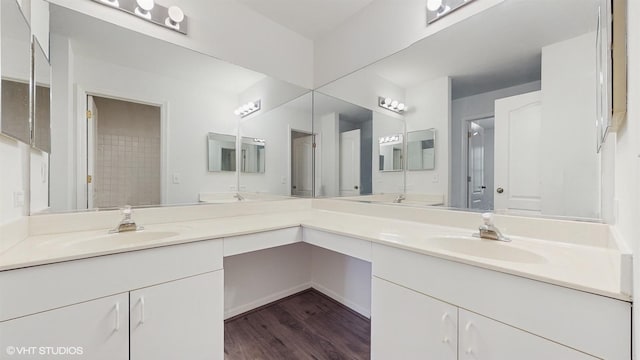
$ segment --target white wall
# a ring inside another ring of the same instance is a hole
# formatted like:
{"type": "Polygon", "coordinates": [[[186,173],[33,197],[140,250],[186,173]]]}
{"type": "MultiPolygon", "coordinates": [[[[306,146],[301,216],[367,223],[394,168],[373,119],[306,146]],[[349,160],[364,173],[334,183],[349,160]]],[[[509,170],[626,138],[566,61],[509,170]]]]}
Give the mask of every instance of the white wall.
{"type": "Polygon", "coordinates": [[[312,41],[252,11],[237,1],[229,0],[210,1],[206,0],[195,1],[191,0],[156,0],[158,4],[165,6],[176,5],[182,8],[189,21],[189,32],[188,36],[152,24],[125,13],[91,1],[65,0],[51,0],[52,4],[60,5],[141,33],[189,48],[231,63],[239,65],[311,89],[313,82],[313,45],[312,41]]]}
{"type": "Polygon", "coordinates": [[[0,224],[4,224],[20,218],[25,213],[27,208],[23,206],[14,206],[14,193],[20,193],[24,196],[26,192],[25,185],[29,183],[28,172],[26,172],[29,162],[29,146],[4,136],[0,134],[0,171],[2,175],[0,179],[0,217],[0,224]]]}
{"type": "Polygon", "coordinates": [[[371,4],[324,36],[316,40],[315,47],[314,67],[315,71],[315,85],[320,86],[401,50],[415,42],[462,20],[498,4],[505,0],[486,0],[476,1],[456,11],[428,26],[426,24],[426,0],[402,0],[401,2],[385,0],[373,0],[371,4]]]}
{"type": "Polygon", "coordinates": [[[30,213],[36,213],[45,210],[49,207],[49,159],[49,155],[46,153],[36,149],[30,149],[30,213]]]}
{"type": "Polygon", "coordinates": [[[307,89],[300,87],[269,77],[265,77],[246,90],[239,94],[238,106],[261,99],[261,110],[254,116],[259,116],[275,108],[283,105],[291,101],[310,91],[307,89]]]}
{"type": "Polygon", "coordinates": [[[302,96],[276,108],[264,113],[260,112],[240,120],[240,137],[260,138],[265,140],[265,173],[240,173],[240,191],[255,192],[264,192],[279,195],[291,195],[291,146],[290,133],[292,129],[302,132],[312,133],[312,96],[310,92],[302,96]]]}
{"type": "MultiPolygon", "coordinates": [[[[638,227],[638,219],[640,211],[640,152],[640,22],[636,21],[640,16],[640,1],[628,1],[628,8],[628,37],[627,41],[628,61],[628,105],[626,122],[618,132],[610,134],[604,150],[610,158],[611,153],[615,153],[615,164],[607,164],[608,169],[615,170],[615,188],[611,188],[611,183],[606,184],[607,188],[603,189],[603,194],[614,193],[611,213],[615,222],[614,231],[627,243],[634,253],[633,260],[633,290],[633,299],[640,299],[640,244],[640,227],[638,227]]],[[[634,359],[638,358],[638,346],[640,346],[640,332],[637,327],[640,322],[640,311],[638,306],[633,306],[633,338],[634,359]]],[[[609,158],[603,154],[603,159],[609,158]]]]}
{"type": "Polygon", "coordinates": [[[224,276],[225,318],[231,317],[303,290],[310,287],[311,271],[311,246],[305,243],[294,244],[232,256],[224,258],[224,276]]]}
{"type": "Polygon", "coordinates": [[[541,177],[541,212],[546,215],[554,215],[594,218],[600,218],[600,207],[599,158],[596,153],[596,132],[594,128],[596,117],[596,64],[595,33],[588,33],[578,37],[547,46],[542,49],[542,138],[541,154],[543,161],[541,177]]]}
{"type": "Polygon", "coordinates": [[[445,205],[449,205],[449,132],[451,109],[451,78],[443,77],[417,85],[406,90],[406,100],[410,110],[405,115],[406,128],[407,132],[432,128],[436,129],[435,136],[435,169],[420,171],[406,171],[406,193],[413,193],[444,195],[445,205]]]}
{"type": "Polygon", "coordinates": [[[311,246],[311,286],[336,300],[361,314],[366,317],[370,317],[371,311],[371,263],[341,254],[318,247],[311,246]]]}
{"type": "MultiPolygon", "coordinates": [[[[541,86],[541,81],[537,81],[474,95],[453,100],[451,104],[451,177],[450,181],[451,191],[451,198],[450,205],[453,207],[465,207],[466,203],[467,181],[466,183],[467,164],[463,156],[467,151],[467,140],[464,123],[469,120],[482,118],[494,115],[495,109],[495,100],[524,93],[540,90],[541,86]]],[[[493,186],[487,188],[492,190],[493,186]]]]}

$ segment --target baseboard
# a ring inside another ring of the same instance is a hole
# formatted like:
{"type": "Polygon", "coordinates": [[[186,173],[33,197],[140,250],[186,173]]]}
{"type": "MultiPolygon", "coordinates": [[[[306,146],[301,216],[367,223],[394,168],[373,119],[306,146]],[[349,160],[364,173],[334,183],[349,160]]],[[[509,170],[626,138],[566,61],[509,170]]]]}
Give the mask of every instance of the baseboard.
{"type": "Polygon", "coordinates": [[[311,283],[304,283],[294,287],[275,293],[269,295],[256,300],[244,305],[237,306],[233,308],[229,309],[225,309],[224,319],[226,320],[233,317],[255,309],[273,302],[284,298],[310,288],[312,287],[311,283]]]}
{"type": "Polygon", "coordinates": [[[311,287],[327,296],[340,303],[361,315],[369,319],[371,318],[370,310],[363,307],[347,299],[333,291],[315,282],[311,282],[309,287],[311,287]]]}

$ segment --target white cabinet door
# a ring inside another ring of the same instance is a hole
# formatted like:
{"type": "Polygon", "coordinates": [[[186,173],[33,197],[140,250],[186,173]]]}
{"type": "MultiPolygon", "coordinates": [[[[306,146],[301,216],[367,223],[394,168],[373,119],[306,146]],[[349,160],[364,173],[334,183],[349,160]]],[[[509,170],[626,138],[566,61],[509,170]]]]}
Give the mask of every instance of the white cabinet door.
{"type": "Polygon", "coordinates": [[[419,293],[378,278],[374,277],[372,286],[371,347],[372,360],[401,359],[406,360],[419,359],[455,360],[457,356],[457,308],[419,293]]]}
{"type": "Polygon", "coordinates": [[[596,358],[532,334],[468,311],[459,308],[459,352],[461,360],[536,360],[551,359],[574,360],[595,360],[596,358]]]}
{"type": "Polygon", "coordinates": [[[124,360],[129,359],[128,294],[120,294],[15,319],[0,323],[0,359],[8,358],[31,359],[68,359],[77,358],[97,360],[124,360]]]}
{"type": "Polygon", "coordinates": [[[131,334],[130,347],[131,360],[161,360],[188,359],[192,360],[203,359],[223,359],[223,313],[224,309],[223,298],[224,278],[222,270],[212,272],[137,290],[130,293],[130,330],[131,334]]]}

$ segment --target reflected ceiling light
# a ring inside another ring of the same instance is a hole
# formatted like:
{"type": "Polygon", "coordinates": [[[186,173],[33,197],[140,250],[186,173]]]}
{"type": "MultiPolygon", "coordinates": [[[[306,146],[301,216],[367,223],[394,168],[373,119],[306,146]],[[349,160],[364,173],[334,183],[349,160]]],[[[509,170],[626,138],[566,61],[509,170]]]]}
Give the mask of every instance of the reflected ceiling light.
{"type": "Polygon", "coordinates": [[[258,100],[253,102],[249,102],[237,108],[234,112],[235,115],[239,116],[244,117],[261,109],[261,100],[258,100]]]}
{"type": "Polygon", "coordinates": [[[117,9],[136,16],[137,18],[146,20],[150,22],[168,29],[187,35],[188,19],[180,7],[176,6],[165,7],[155,3],[155,0],[93,0],[94,2],[117,9]]]}
{"type": "Polygon", "coordinates": [[[465,5],[475,0],[427,0],[427,25],[443,17],[465,5]]]}
{"type": "Polygon", "coordinates": [[[407,111],[407,107],[405,104],[387,97],[379,97],[378,105],[381,107],[391,111],[393,111],[397,113],[402,113],[406,111],[407,111]]]}
{"type": "Polygon", "coordinates": [[[390,143],[395,142],[399,142],[401,139],[399,135],[394,135],[392,136],[380,137],[379,140],[379,144],[390,143]]]}
{"type": "Polygon", "coordinates": [[[154,8],[155,4],[154,0],[136,0],[137,6],[134,11],[136,15],[140,16],[149,20],[151,19],[151,10],[154,8]]]}
{"type": "Polygon", "coordinates": [[[101,3],[114,7],[118,8],[119,6],[119,1],[117,0],[100,0],[101,2],[101,3]]]}
{"type": "Polygon", "coordinates": [[[184,13],[180,7],[176,6],[170,6],[167,11],[167,17],[165,20],[165,25],[173,28],[178,29],[180,28],[180,24],[184,19],[184,13]]]}

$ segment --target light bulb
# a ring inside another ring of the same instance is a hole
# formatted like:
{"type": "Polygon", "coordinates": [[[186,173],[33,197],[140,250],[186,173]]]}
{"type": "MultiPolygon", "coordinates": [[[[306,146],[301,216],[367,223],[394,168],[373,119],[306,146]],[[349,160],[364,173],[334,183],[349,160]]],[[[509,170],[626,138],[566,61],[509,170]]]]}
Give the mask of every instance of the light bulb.
{"type": "Polygon", "coordinates": [[[172,6],[168,8],[168,14],[169,18],[173,24],[177,24],[183,21],[184,19],[184,13],[179,7],[175,6],[172,6]]]}
{"type": "Polygon", "coordinates": [[[427,9],[430,11],[435,12],[441,10],[443,2],[443,0],[427,0],[427,9]]]}
{"type": "Polygon", "coordinates": [[[388,106],[390,106],[391,102],[392,104],[392,99],[390,98],[385,98],[383,102],[383,105],[388,106]]]}
{"type": "Polygon", "coordinates": [[[394,100],[391,104],[391,107],[395,109],[396,107],[397,109],[398,103],[399,105],[398,101],[394,100]]]}
{"type": "Polygon", "coordinates": [[[150,11],[154,8],[154,4],[155,6],[154,0],[136,0],[138,7],[146,12],[148,12],[150,11]]]}
{"type": "Polygon", "coordinates": [[[240,109],[236,109],[235,111],[234,109],[234,114],[236,115],[240,115],[241,111],[240,109]]]}
{"type": "Polygon", "coordinates": [[[245,112],[249,111],[250,109],[249,105],[247,104],[246,104],[242,106],[242,110],[245,112]]]}
{"type": "Polygon", "coordinates": [[[405,110],[405,104],[403,103],[399,103],[397,107],[398,110],[401,111],[405,110]]]}
{"type": "Polygon", "coordinates": [[[256,107],[255,103],[251,102],[250,101],[247,105],[249,108],[249,110],[254,110],[256,107]]]}

